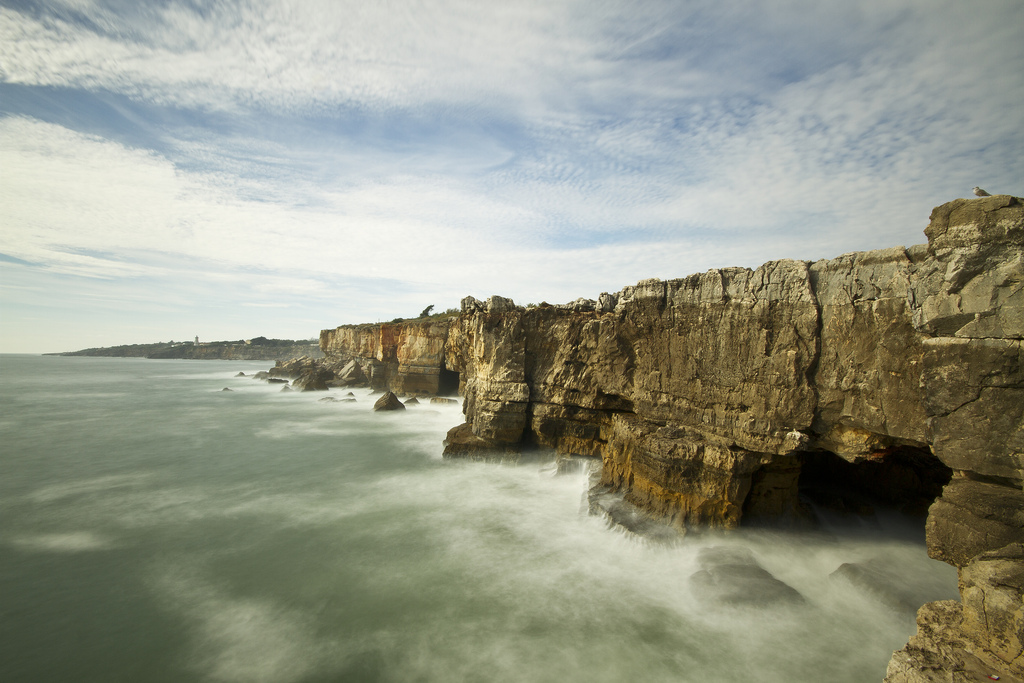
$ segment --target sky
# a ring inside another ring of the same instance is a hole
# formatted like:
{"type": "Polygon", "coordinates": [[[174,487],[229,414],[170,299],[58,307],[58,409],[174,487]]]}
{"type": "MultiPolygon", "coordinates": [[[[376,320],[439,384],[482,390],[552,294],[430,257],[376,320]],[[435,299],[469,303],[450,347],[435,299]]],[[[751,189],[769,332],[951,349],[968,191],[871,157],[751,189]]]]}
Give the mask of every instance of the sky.
{"type": "Polygon", "coordinates": [[[666,279],[726,266],[755,267],[771,259],[824,259],[853,251],[923,243],[930,209],[982,187],[993,193],[1024,194],[1024,3],[1020,0],[709,1],[265,0],[0,0],[0,352],[51,352],[110,345],[192,339],[311,338],[336,325],[413,317],[426,307],[457,308],[462,297],[507,296],[522,304],[592,298],[651,277],[666,279]]]}

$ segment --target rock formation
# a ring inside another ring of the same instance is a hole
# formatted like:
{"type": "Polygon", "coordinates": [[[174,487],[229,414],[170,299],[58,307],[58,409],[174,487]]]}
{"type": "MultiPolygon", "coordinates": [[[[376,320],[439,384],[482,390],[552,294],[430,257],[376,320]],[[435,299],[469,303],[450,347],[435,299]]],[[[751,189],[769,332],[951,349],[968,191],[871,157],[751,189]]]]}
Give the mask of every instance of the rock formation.
{"type": "Polygon", "coordinates": [[[373,410],[376,411],[382,411],[405,410],[405,406],[394,393],[387,391],[374,403],[373,410]]]}
{"type": "Polygon", "coordinates": [[[695,598],[718,605],[739,606],[764,606],[778,604],[803,602],[803,596],[795,589],[774,577],[759,564],[748,549],[736,547],[709,547],[701,550],[698,559],[701,569],[691,576],[690,580],[695,589],[695,598]]]}
{"type": "Polygon", "coordinates": [[[905,647],[895,653],[889,664],[885,683],[957,683],[991,679],[992,674],[1009,683],[1024,680],[1024,608],[1024,545],[1017,543],[978,555],[960,570],[961,602],[951,600],[928,603],[917,612],[918,630],[905,647]]]}
{"type": "Polygon", "coordinates": [[[426,395],[453,393],[456,387],[445,365],[445,344],[448,334],[449,320],[426,320],[372,325],[348,325],[320,332],[320,345],[326,357],[326,364],[339,368],[336,375],[344,381],[337,386],[351,386],[367,384],[375,389],[390,390],[399,395],[419,394],[426,395]]]}
{"type": "Polygon", "coordinates": [[[925,231],[929,244],[850,254],[817,262],[774,260],[755,269],[724,268],[669,281],[647,280],[616,293],[559,306],[519,307],[506,298],[463,299],[461,315],[449,321],[336,328],[320,333],[326,363],[356,362],[372,385],[402,393],[434,393],[457,377],[466,420],[447,435],[446,456],[514,453],[544,446],[565,455],[601,458],[600,483],[594,495],[612,495],[683,532],[806,514],[800,490],[842,485],[907,507],[932,503],[927,520],[928,554],[959,567],[964,605],[935,604],[921,609],[921,634],[894,658],[890,681],[954,680],[927,676],[936,661],[953,662],[961,651],[1011,675],[1022,675],[1020,543],[1024,533],[1024,201],[1001,194],[937,206],[925,231]]]}

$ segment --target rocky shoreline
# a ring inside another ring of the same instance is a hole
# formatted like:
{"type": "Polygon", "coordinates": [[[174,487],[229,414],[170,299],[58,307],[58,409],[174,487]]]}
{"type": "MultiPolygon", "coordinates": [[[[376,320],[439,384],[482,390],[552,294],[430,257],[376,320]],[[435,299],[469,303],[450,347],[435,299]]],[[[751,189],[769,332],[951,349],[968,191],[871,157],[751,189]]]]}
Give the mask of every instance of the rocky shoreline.
{"type": "Polygon", "coordinates": [[[628,504],[630,511],[681,533],[807,518],[807,497],[853,507],[864,496],[927,512],[928,555],[958,567],[962,602],[929,604],[919,610],[919,633],[892,658],[887,682],[974,681],[979,670],[1008,681],[1024,677],[1024,545],[1024,201],[1004,195],[949,202],[933,210],[924,245],[848,254],[824,261],[774,261],[753,270],[729,267],[670,281],[648,280],[593,300],[524,308],[505,298],[463,299],[461,315],[448,320],[340,327],[320,333],[324,358],[279,363],[274,372],[291,373],[303,387],[368,385],[400,395],[461,394],[466,421],[447,434],[445,457],[508,456],[538,447],[600,461],[600,479],[592,495],[628,504]]]}

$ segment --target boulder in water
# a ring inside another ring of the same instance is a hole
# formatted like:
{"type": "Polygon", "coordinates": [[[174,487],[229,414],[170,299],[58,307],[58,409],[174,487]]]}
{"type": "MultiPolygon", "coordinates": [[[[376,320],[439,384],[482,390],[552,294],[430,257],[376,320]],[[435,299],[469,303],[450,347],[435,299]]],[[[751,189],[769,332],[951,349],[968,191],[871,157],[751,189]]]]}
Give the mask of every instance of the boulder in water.
{"type": "Polygon", "coordinates": [[[400,410],[406,410],[405,406],[392,391],[386,391],[375,403],[373,409],[375,411],[400,410]]]}
{"type": "Polygon", "coordinates": [[[412,397],[404,402],[406,406],[411,405],[419,405],[420,401],[415,397],[412,397]]]}
{"type": "Polygon", "coordinates": [[[329,385],[339,387],[363,385],[368,384],[368,380],[361,367],[355,359],[351,359],[340,371],[336,371],[336,377],[328,382],[329,385]]]}
{"type": "Polygon", "coordinates": [[[292,385],[304,391],[327,391],[329,387],[328,383],[334,379],[334,374],[331,370],[321,367],[313,367],[292,381],[292,385]]]}

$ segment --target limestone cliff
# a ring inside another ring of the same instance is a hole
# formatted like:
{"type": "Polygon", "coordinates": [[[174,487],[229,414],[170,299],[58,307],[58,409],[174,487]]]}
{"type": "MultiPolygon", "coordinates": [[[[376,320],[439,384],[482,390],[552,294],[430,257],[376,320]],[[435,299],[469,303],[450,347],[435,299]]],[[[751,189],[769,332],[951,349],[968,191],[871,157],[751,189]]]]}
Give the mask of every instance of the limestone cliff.
{"type": "MultiPolygon", "coordinates": [[[[753,270],[729,267],[670,281],[649,280],[598,299],[524,309],[501,297],[463,300],[462,315],[448,322],[340,328],[322,332],[321,345],[329,360],[358,362],[374,383],[400,393],[433,392],[457,375],[466,421],[448,434],[446,456],[515,452],[537,446],[601,459],[601,488],[684,531],[771,518],[800,517],[807,496],[834,501],[837,482],[908,507],[932,502],[927,521],[928,553],[960,568],[964,608],[923,608],[923,640],[931,614],[943,613],[943,629],[958,646],[935,645],[933,654],[955,669],[957,652],[968,652],[1009,675],[1022,674],[1020,552],[1012,544],[1024,541],[1024,201],[1006,195],[950,202],[933,210],[924,245],[851,254],[820,262],[775,261],[753,270]]],[[[928,646],[911,643],[890,669],[890,680],[929,680],[928,646]]]]}
{"type": "Polygon", "coordinates": [[[384,323],[373,325],[349,325],[321,331],[320,346],[329,364],[336,369],[343,385],[366,383],[375,388],[389,390],[399,395],[452,394],[457,386],[445,366],[445,347],[450,321],[427,319],[400,323],[384,323]]]}
{"type": "Polygon", "coordinates": [[[747,512],[772,515],[797,508],[796,481],[809,453],[831,453],[850,463],[878,464],[902,459],[924,481],[903,482],[927,495],[945,464],[954,474],[949,496],[932,513],[951,525],[930,524],[933,555],[961,565],[982,550],[1020,537],[1020,519],[992,514],[979,502],[985,485],[1022,504],[1024,369],[1020,340],[1024,334],[1024,206],[1012,196],[953,201],[934,210],[925,245],[852,254],[821,262],[780,261],[753,269],[722,269],[671,281],[646,281],[594,302],[523,309],[496,298],[485,305],[470,299],[448,334],[446,364],[459,373],[467,421],[449,437],[449,451],[486,447],[550,446],[562,453],[601,456],[603,483],[624,489],[631,502],[668,517],[679,527],[736,526],[747,512]]]}

